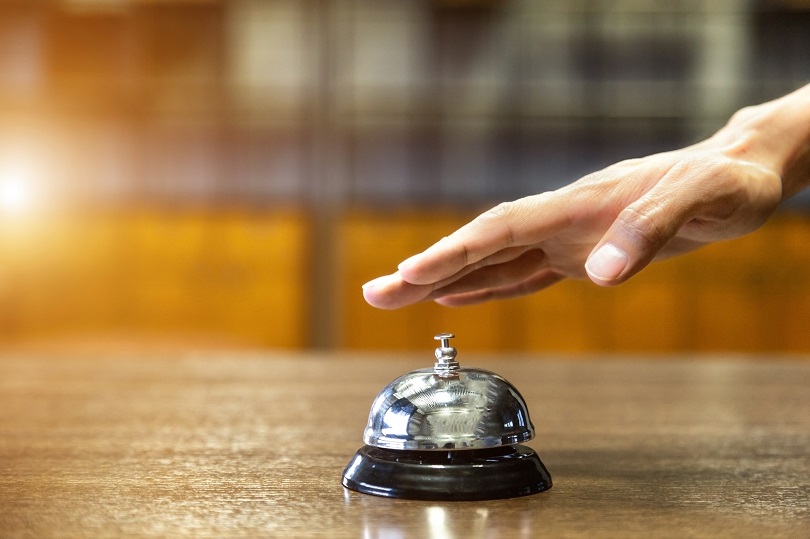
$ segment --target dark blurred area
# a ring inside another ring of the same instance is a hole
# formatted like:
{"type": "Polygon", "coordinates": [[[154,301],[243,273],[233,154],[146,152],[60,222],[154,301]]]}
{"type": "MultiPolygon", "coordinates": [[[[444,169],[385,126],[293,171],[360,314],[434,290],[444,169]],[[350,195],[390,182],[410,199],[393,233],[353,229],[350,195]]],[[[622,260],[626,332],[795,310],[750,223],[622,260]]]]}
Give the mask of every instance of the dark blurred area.
{"type": "Polygon", "coordinates": [[[624,293],[571,282],[536,298],[452,312],[427,305],[396,313],[377,312],[363,304],[358,287],[493,203],[556,188],[613,162],[686,145],[712,133],[738,108],[777,97],[810,81],[810,2],[737,0],[655,2],[651,0],[551,1],[104,0],[0,1],[0,341],[9,346],[64,342],[179,343],[184,346],[316,348],[424,348],[424,339],[443,329],[471,335],[472,348],[580,351],[649,350],[808,350],[810,341],[798,321],[809,319],[810,303],[796,298],[810,289],[804,277],[808,196],[799,196],[766,234],[655,270],[624,293]]]}

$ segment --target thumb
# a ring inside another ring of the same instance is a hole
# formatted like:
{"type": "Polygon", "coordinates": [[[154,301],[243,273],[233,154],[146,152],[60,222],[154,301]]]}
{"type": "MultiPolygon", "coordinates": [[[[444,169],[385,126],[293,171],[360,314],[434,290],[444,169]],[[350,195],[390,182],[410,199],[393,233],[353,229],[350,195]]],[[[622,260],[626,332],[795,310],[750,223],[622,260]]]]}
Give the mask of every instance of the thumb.
{"type": "Polygon", "coordinates": [[[660,250],[673,238],[688,219],[689,205],[677,204],[677,198],[667,196],[660,192],[656,194],[651,191],[647,195],[621,211],[614,222],[589,255],[585,265],[586,271],[590,279],[598,285],[609,286],[623,283],[649,264],[660,250]],[[670,201],[662,204],[662,199],[670,201]]]}

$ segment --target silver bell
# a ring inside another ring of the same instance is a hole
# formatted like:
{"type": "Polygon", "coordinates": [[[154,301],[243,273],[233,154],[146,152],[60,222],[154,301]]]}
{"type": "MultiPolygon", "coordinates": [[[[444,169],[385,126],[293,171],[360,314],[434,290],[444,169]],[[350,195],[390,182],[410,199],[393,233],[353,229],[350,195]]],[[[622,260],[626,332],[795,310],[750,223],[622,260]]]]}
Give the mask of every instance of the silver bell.
{"type": "Polygon", "coordinates": [[[343,486],[366,493],[392,497],[439,500],[474,500],[510,497],[536,493],[551,488],[551,477],[534,450],[518,444],[534,438],[534,430],[525,401],[515,387],[497,374],[481,369],[461,367],[456,360],[457,350],[449,345],[452,334],[444,333],[434,337],[442,343],[436,350],[436,362],[433,368],[413,371],[394,380],[383,389],[372,405],[363,439],[367,445],[360,449],[344,471],[343,486]]]}
{"type": "Polygon", "coordinates": [[[477,449],[515,444],[527,441],[534,437],[534,431],[524,399],[510,383],[498,375],[482,369],[462,367],[455,361],[456,349],[448,345],[451,334],[441,334],[434,337],[442,343],[436,350],[437,361],[433,369],[416,370],[398,378],[384,388],[373,403],[363,439],[366,444],[381,448],[401,450],[446,450],[477,449]]]}

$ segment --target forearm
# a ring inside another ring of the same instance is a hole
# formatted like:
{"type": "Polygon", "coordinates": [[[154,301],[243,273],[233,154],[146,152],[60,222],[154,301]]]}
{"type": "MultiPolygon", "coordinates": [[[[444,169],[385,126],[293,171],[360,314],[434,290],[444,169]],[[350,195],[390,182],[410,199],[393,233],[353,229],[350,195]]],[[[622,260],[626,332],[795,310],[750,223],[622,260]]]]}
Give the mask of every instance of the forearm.
{"type": "Polygon", "coordinates": [[[792,93],[770,102],[740,110],[730,120],[711,140],[720,142],[726,146],[726,153],[740,159],[753,162],[772,170],[781,178],[782,188],[782,200],[789,198],[810,185],[810,83],[792,93]]]}

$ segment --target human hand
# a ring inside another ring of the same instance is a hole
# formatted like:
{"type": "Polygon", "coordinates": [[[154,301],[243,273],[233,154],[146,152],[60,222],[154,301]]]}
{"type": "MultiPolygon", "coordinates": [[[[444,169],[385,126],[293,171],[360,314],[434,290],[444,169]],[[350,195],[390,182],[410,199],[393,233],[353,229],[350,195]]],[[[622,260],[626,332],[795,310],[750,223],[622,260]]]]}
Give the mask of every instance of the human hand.
{"type": "Polygon", "coordinates": [[[786,186],[785,177],[796,174],[797,162],[803,179],[807,175],[809,133],[804,129],[788,129],[774,132],[776,120],[790,121],[783,100],[740,111],[722,130],[704,142],[679,150],[621,162],[587,176],[563,188],[496,206],[424,251],[401,263],[397,272],[364,284],[364,296],[371,305],[382,308],[396,308],[427,299],[448,306],[458,306],[534,293],[566,278],[589,278],[598,285],[609,286],[625,282],[653,261],[692,250],[709,243],[741,236],[761,226],[775,210],[786,191],[794,192],[796,186],[786,186]]]}

